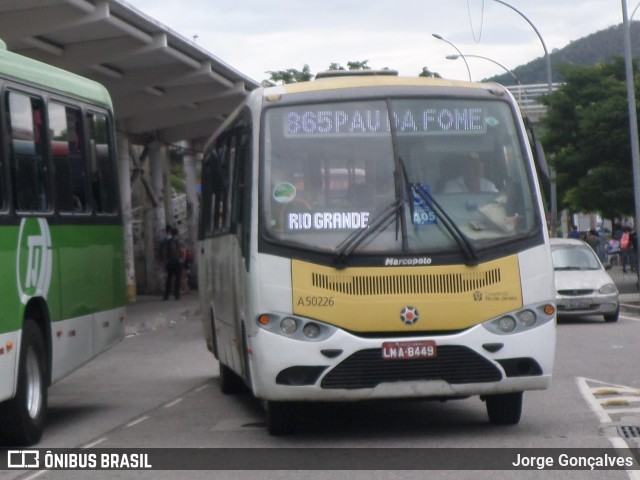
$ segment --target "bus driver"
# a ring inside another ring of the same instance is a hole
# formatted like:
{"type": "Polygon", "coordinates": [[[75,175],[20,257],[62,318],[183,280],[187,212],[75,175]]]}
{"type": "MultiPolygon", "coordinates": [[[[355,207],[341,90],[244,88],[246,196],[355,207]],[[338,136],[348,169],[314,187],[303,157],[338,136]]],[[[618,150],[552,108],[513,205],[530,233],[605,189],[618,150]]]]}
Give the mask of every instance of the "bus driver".
{"type": "Polygon", "coordinates": [[[484,165],[477,153],[471,153],[459,165],[463,172],[460,175],[448,181],[443,188],[443,193],[488,192],[497,194],[498,190],[494,184],[483,176],[484,172],[484,165]]]}

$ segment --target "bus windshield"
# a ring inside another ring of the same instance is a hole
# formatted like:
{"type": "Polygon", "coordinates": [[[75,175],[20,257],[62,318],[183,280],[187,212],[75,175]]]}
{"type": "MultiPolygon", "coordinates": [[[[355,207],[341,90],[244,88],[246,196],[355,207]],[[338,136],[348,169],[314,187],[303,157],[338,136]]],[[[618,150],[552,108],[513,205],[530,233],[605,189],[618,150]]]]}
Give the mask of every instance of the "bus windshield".
{"type": "Polygon", "coordinates": [[[462,98],[421,98],[355,101],[273,107],[266,111],[264,121],[262,224],[264,233],[273,240],[327,253],[345,252],[345,245],[353,245],[353,253],[377,254],[435,253],[466,249],[474,251],[528,234],[539,225],[531,181],[512,112],[505,101],[462,98]]]}

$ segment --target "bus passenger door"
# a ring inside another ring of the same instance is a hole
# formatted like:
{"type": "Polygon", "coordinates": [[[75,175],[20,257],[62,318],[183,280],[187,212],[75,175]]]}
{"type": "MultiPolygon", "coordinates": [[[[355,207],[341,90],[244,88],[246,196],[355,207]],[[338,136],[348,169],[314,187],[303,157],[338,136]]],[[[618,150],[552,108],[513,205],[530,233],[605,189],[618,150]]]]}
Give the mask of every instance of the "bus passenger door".
{"type": "Polygon", "coordinates": [[[231,230],[234,235],[234,253],[233,280],[234,308],[236,320],[236,334],[237,344],[242,361],[242,374],[246,379],[246,364],[248,360],[246,353],[247,343],[244,323],[248,321],[250,314],[247,310],[249,303],[250,274],[251,270],[250,259],[251,213],[251,182],[252,178],[251,159],[251,134],[250,127],[242,126],[235,130],[235,150],[232,187],[231,230]]]}

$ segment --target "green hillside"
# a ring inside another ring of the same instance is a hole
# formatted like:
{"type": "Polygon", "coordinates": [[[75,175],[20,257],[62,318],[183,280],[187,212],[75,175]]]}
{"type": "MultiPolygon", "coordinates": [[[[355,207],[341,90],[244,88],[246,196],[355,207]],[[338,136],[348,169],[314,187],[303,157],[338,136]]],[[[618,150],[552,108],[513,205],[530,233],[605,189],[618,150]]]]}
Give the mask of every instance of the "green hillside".
{"type": "MultiPolygon", "coordinates": [[[[591,65],[611,60],[615,56],[624,56],[623,28],[621,24],[597,32],[572,42],[563,48],[554,50],[551,54],[552,76],[553,82],[562,82],[563,78],[557,70],[557,66],[564,64],[578,64],[591,65]]],[[[547,82],[546,59],[542,56],[530,62],[512,70],[522,84],[535,84],[547,82]]],[[[633,21],[631,25],[631,47],[635,58],[640,57],[640,22],[633,21]]],[[[487,81],[494,81],[506,85],[513,85],[516,81],[509,75],[505,73],[483,80],[487,81]]]]}

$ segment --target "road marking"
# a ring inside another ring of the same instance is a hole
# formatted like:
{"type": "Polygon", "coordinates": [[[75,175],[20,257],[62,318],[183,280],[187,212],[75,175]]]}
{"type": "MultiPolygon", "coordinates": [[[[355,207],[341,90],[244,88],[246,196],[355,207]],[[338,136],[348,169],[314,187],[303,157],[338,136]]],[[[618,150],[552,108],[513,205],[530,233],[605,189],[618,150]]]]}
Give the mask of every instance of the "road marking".
{"type": "Polygon", "coordinates": [[[618,317],[627,320],[638,322],[640,322],[640,318],[636,317],[632,317],[625,315],[621,315],[618,317]]]}
{"type": "MultiPolygon", "coordinates": [[[[613,422],[609,414],[626,413],[635,413],[640,411],[640,408],[608,408],[605,410],[604,406],[613,406],[628,405],[632,402],[640,401],[634,397],[640,396],[640,390],[625,386],[608,383],[582,377],[576,377],[576,382],[581,393],[584,399],[597,417],[602,427],[606,424],[613,422]],[[601,399],[595,398],[605,396],[612,397],[616,395],[626,395],[621,397],[607,398],[601,399]],[[601,385],[594,387],[590,386],[589,383],[601,385]]],[[[632,447],[621,436],[608,436],[607,438],[612,446],[616,449],[628,449],[632,447]]],[[[640,471],[636,470],[626,470],[628,476],[630,480],[640,480],[640,471]]]]}
{"type": "Polygon", "coordinates": [[[126,427],[131,427],[136,425],[148,419],[150,417],[146,415],[137,419],[130,422],[131,423],[126,424],[126,427]]]}
{"type": "Polygon", "coordinates": [[[577,377],[576,380],[579,389],[583,397],[587,403],[598,419],[600,423],[608,423],[612,420],[592,393],[592,389],[587,383],[587,379],[583,377],[577,377]]]}
{"type": "Polygon", "coordinates": [[[164,405],[164,408],[169,408],[179,403],[183,400],[182,398],[178,398],[164,405]]]}
{"type": "Polygon", "coordinates": [[[47,470],[41,470],[22,478],[24,478],[24,480],[30,480],[34,479],[47,472],[49,471],[47,470]]]}
{"type": "Polygon", "coordinates": [[[205,384],[201,386],[194,391],[196,392],[200,392],[205,389],[209,388],[209,385],[207,384],[205,384]]]}
{"type": "Polygon", "coordinates": [[[86,444],[80,448],[86,449],[91,448],[97,445],[106,441],[107,439],[107,437],[102,437],[90,443],[86,444]]]}

